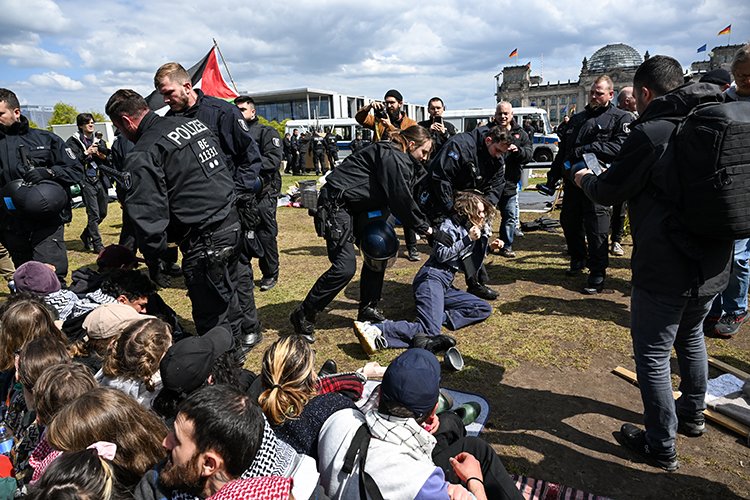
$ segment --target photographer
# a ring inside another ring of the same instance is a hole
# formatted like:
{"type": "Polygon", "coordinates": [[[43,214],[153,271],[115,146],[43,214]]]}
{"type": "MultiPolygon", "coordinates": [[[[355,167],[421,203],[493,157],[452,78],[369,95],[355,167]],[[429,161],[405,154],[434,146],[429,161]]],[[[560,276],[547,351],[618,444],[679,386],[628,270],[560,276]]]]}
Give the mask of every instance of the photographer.
{"type": "Polygon", "coordinates": [[[87,215],[87,224],[80,236],[85,250],[94,252],[98,254],[104,247],[99,229],[99,225],[106,217],[108,209],[108,191],[109,183],[107,177],[99,171],[99,163],[106,163],[109,150],[103,140],[94,138],[94,119],[92,113],[80,113],[75,120],[79,131],[66,141],[66,146],[72,151],[77,159],[84,167],[84,180],[81,184],[81,192],[87,215]]]}
{"type": "Polygon", "coordinates": [[[53,265],[58,277],[63,284],[68,270],[68,262],[64,239],[64,224],[72,219],[69,190],[70,186],[81,182],[83,172],[80,164],[58,136],[47,131],[30,128],[28,119],[21,114],[19,100],[11,90],[0,88],[0,184],[5,201],[2,219],[2,240],[17,267],[31,259],[53,265]]]}
{"type": "Polygon", "coordinates": [[[452,123],[444,121],[442,116],[445,109],[445,105],[440,97],[434,97],[429,100],[427,109],[430,116],[428,120],[419,122],[419,125],[429,130],[433,143],[432,158],[438,153],[446,141],[457,133],[455,126],[452,123]]]}
{"type": "Polygon", "coordinates": [[[403,102],[403,98],[401,94],[398,90],[392,89],[385,94],[383,102],[374,101],[366,105],[359,109],[355,116],[356,121],[364,127],[368,128],[374,131],[374,141],[380,141],[388,138],[390,132],[397,130],[405,130],[413,125],[417,125],[416,121],[408,117],[402,110],[403,102]],[[372,109],[373,113],[369,113],[372,109]]]}

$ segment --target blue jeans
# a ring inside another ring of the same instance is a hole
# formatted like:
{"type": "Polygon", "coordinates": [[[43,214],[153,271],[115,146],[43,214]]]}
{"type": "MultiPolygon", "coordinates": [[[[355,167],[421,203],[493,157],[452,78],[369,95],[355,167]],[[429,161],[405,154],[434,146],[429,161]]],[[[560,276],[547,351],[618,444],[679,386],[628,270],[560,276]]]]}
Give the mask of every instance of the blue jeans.
{"type": "Polygon", "coordinates": [[[721,294],[717,296],[713,303],[710,314],[712,316],[718,317],[722,316],[722,312],[728,314],[740,314],[747,311],[748,301],[748,293],[750,286],[750,239],[742,239],[734,241],[734,257],[729,281],[726,289],[721,294]]]}
{"type": "Polygon", "coordinates": [[[702,325],[714,297],[691,298],[656,294],[633,286],[631,298],[631,333],[636,365],[636,370],[644,408],[644,419],[647,443],[655,450],[669,452],[674,451],[677,426],[677,413],[690,419],[707,408],[704,401],[707,385],[708,364],[702,325]],[[676,351],[681,378],[679,388],[682,394],[676,402],[673,398],[670,365],[672,346],[676,351]]]}
{"type": "Polygon", "coordinates": [[[517,191],[515,195],[509,196],[504,193],[501,197],[498,205],[500,209],[501,218],[500,227],[500,238],[504,243],[506,249],[511,249],[516,229],[517,215],[516,211],[517,207],[517,191]]]}
{"type": "Polygon", "coordinates": [[[425,265],[418,272],[414,280],[413,287],[417,317],[416,322],[402,321],[387,321],[377,325],[381,330],[388,343],[388,347],[395,348],[409,347],[415,335],[424,334],[431,336],[440,335],[443,324],[453,331],[484,320],[491,314],[492,308],[489,303],[467,292],[454,288],[452,284],[454,272],[425,265]]]}

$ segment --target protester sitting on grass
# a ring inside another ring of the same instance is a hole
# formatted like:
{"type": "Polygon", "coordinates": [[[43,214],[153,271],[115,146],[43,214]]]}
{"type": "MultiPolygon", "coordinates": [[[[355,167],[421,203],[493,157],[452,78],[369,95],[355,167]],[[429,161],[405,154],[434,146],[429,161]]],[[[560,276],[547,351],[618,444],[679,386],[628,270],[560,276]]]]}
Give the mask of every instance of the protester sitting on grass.
{"type": "Polygon", "coordinates": [[[58,319],[63,322],[69,318],[79,316],[95,308],[100,305],[85,299],[80,299],[76,294],[69,290],[61,288],[60,282],[52,266],[36,261],[28,261],[17,268],[14,274],[14,282],[16,290],[20,292],[29,292],[40,297],[57,312],[58,319]]]}
{"type": "Polygon", "coordinates": [[[504,245],[500,239],[489,241],[495,209],[484,197],[474,192],[464,191],[456,194],[452,215],[441,223],[440,230],[449,236],[452,242],[449,246],[436,240],[430,257],[417,273],[412,284],[417,315],[416,322],[387,320],[379,323],[354,321],[354,330],[365,352],[370,355],[381,348],[421,347],[433,352],[442,352],[457,344],[452,336],[442,334],[442,325],[454,330],[485,320],[492,313],[492,308],[488,302],[453,286],[456,271],[466,270],[468,275],[473,275],[480,267],[488,249],[498,249],[504,245]]]}
{"type": "Polygon", "coordinates": [[[113,272],[120,270],[133,270],[137,268],[142,259],[137,258],[135,254],[127,247],[120,245],[112,244],[104,247],[97,257],[97,269],[86,267],[73,271],[71,278],[71,284],[69,289],[82,297],[86,294],[100,288],[104,280],[113,272]]]}
{"type": "Polygon", "coordinates": [[[319,394],[314,362],[315,356],[310,344],[297,334],[278,339],[266,351],[263,358],[261,376],[264,390],[259,399],[260,406],[274,429],[278,437],[294,447],[296,451],[317,459],[318,436],[320,429],[329,416],[344,408],[356,408],[354,401],[338,392],[319,394]]]}
{"type": "Polygon", "coordinates": [[[79,397],[62,408],[48,427],[47,438],[52,448],[65,452],[80,451],[99,441],[107,441],[117,445],[117,452],[113,460],[115,475],[124,488],[132,490],[146,471],[164,458],[164,451],[161,444],[167,434],[167,429],[157,416],[140,405],[132,398],[117,390],[99,387],[79,397]]]}
{"type": "Polygon", "coordinates": [[[116,389],[132,397],[146,408],[151,409],[152,402],[161,389],[162,385],[159,365],[163,357],[172,343],[171,330],[168,324],[156,318],[131,319],[115,343],[111,344],[101,370],[95,376],[102,386],[116,389]]]}
{"type": "MultiPolygon", "coordinates": [[[[51,366],[44,370],[37,380],[34,386],[34,402],[37,423],[42,426],[49,427],[55,416],[65,405],[99,386],[98,385],[89,369],[80,363],[65,363],[51,366]]],[[[47,433],[45,429],[38,444],[31,454],[29,460],[29,464],[34,470],[30,485],[37,481],[46,468],[61,452],[52,449],[47,439],[47,433]]]]}

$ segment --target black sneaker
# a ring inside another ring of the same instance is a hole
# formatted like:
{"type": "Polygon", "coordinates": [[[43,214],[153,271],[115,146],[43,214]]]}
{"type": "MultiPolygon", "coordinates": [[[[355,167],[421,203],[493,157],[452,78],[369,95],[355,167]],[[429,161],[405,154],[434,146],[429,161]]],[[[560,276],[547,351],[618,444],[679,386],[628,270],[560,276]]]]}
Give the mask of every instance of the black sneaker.
{"type": "Polygon", "coordinates": [[[423,334],[417,334],[412,340],[411,347],[422,348],[435,354],[447,351],[450,348],[456,346],[456,341],[454,337],[447,335],[428,336],[423,334]]]}
{"type": "Polygon", "coordinates": [[[382,312],[374,306],[367,306],[360,309],[358,314],[357,321],[364,322],[377,323],[381,323],[387,320],[382,312]]]}
{"type": "Polygon", "coordinates": [[[624,446],[635,452],[652,464],[659,467],[668,472],[675,472],[679,467],[676,452],[659,452],[651,448],[647,442],[645,436],[645,431],[640,429],[633,424],[627,423],[621,426],[618,440],[624,446]]]}
{"type": "Polygon", "coordinates": [[[476,283],[468,287],[467,292],[478,297],[488,301],[495,300],[499,297],[499,293],[495,291],[483,284],[476,283]]]}
{"type": "Polygon", "coordinates": [[[736,334],[737,334],[741,326],[748,318],[747,311],[736,313],[725,314],[719,321],[714,328],[715,335],[722,338],[731,338],[736,334]]]}
{"type": "Polygon", "coordinates": [[[678,432],[689,437],[701,437],[706,431],[705,418],[702,413],[694,417],[683,417],[678,414],[678,432]]]}
{"type": "Polygon", "coordinates": [[[421,260],[421,257],[419,252],[416,247],[409,247],[407,253],[407,258],[409,261],[416,262],[421,260]]]}
{"type": "Polygon", "coordinates": [[[260,282],[260,283],[259,287],[260,291],[267,291],[275,287],[277,283],[277,279],[272,277],[268,277],[270,278],[263,278],[260,282]]]}
{"type": "Polygon", "coordinates": [[[314,322],[308,319],[306,316],[302,305],[300,305],[291,313],[289,318],[296,334],[303,336],[308,343],[315,343],[314,332],[314,322]]]}

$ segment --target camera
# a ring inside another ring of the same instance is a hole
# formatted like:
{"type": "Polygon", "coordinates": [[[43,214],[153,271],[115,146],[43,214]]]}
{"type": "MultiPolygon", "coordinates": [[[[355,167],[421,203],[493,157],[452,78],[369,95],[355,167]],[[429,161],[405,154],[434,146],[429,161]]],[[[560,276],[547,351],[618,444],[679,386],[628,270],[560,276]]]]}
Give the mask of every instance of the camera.
{"type": "Polygon", "coordinates": [[[105,142],[100,140],[97,144],[96,143],[98,152],[106,156],[110,154],[110,149],[108,148],[107,147],[105,142]]]}
{"type": "Polygon", "coordinates": [[[383,106],[383,108],[374,108],[374,114],[375,118],[382,119],[387,119],[388,115],[387,110],[385,106],[385,103],[381,103],[383,106]]]}

